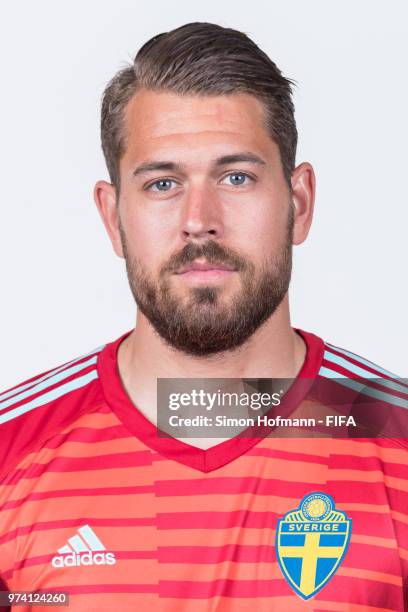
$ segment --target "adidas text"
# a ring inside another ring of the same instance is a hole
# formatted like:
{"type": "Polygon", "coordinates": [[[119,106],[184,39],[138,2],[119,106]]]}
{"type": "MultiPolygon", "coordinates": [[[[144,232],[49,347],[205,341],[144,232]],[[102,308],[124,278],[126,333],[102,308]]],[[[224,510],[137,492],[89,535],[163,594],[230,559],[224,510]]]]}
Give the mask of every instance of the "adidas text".
{"type": "Polygon", "coordinates": [[[52,558],[52,566],[56,568],[80,566],[81,565],[87,566],[92,565],[112,565],[116,563],[116,558],[114,553],[110,552],[85,552],[81,553],[69,553],[61,555],[57,555],[52,558]]]}

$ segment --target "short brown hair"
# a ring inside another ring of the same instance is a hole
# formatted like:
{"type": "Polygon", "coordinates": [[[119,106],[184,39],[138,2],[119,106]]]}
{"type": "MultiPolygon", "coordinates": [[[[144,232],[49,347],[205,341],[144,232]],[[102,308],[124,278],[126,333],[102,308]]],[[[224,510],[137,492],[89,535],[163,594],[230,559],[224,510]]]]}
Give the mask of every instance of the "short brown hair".
{"type": "Polygon", "coordinates": [[[291,189],[291,175],[295,166],[297,134],[292,97],[293,81],[284,77],[273,61],[244,33],[236,30],[205,22],[196,22],[184,25],[171,31],[154,36],[140,48],[132,64],[119,71],[107,85],[103,94],[101,120],[101,135],[102,147],[111,181],[118,194],[120,189],[119,162],[127,147],[123,126],[124,109],[137,90],[142,89],[169,91],[177,94],[218,95],[242,92],[253,94],[265,105],[268,131],[279,147],[283,170],[287,183],[291,189]]]}

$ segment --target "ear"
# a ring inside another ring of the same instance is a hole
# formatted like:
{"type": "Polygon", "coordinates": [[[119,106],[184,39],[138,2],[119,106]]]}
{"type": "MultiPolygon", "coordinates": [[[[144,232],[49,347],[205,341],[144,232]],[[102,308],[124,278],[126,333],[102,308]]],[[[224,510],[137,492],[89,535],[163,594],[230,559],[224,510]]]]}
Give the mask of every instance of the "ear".
{"type": "Polygon", "coordinates": [[[94,199],[106,230],[112,243],[113,248],[116,254],[120,257],[124,257],[119,229],[119,211],[115,188],[112,184],[103,180],[101,180],[96,183],[94,190],[94,199]]]}
{"type": "Polygon", "coordinates": [[[291,182],[292,184],[292,200],[295,208],[294,213],[293,244],[297,245],[303,243],[307,237],[312,222],[315,197],[315,176],[313,168],[309,162],[303,162],[295,168],[292,174],[291,182]]]}

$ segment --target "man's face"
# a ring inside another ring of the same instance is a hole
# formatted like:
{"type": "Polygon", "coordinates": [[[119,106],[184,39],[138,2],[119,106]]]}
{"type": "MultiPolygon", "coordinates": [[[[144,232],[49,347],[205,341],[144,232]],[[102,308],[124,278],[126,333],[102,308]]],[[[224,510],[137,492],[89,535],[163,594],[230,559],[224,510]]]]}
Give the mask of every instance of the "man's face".
{"type": "Polygon", "coordinates": [[[283,173],[278,146],[267,132],[263,105],[252,95],[240,94],[208,97],[182,96],[167,92],[144,91],[137,93],[127,106],[125,116],[126,151],[120,162],[121,188],[119,202],[119,225],[122,253],[125,258],[131,290],[139,308],[167,344],[189,355],[204,356],[235,348],[243,344],[277,309],[287,292],[290,278],[293,222],[293,207],[283,173]],[[194,265],[213,269],[184,271],[194,265]]]}

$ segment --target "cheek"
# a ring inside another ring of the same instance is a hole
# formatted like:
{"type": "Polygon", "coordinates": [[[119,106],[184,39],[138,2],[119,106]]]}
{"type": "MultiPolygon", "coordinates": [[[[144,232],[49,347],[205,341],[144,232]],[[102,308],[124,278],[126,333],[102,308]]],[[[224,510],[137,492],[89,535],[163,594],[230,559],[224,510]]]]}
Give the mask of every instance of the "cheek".
{"type": "Polygon", "coordinates": [[[276,244],[282,243],[281,237],[286,236],[286,232],[288,213],[287,204],[279,203],[270,199],[258,199],[255,204],[250,205],[246,208],[241,209],[234,219],[231,226],[232,232],[242,239],[246,244],[251,245],[256,249],[262,244],[267,245],[271,248],[276,244]]]}
{"type": "Polygon", "coordinates": [[[168,228],[164,227],[161,219],[151,214],[135,202],[125,198],[121,203],[121,215],[122,225],[125,232],[129,252],[142,262],[150,262],[154,260],[159,261],[165,251],[166,235],[168,228]]]}
{"type": "Polygon", "coordinates": [[[133,235],[139,242],[143,241],[154,246],[158,242],[164,242],[174,230],[176,219],[175,210],[170,206],[159,206],[157,202],[150,202],[145,198],[143,198],[143,194],[135,193],[130,189],[125,190],[120,202],[121,210],[121,217],[128,233],[133,235]]]}
{"type": "Polygon", "coordinates": [[[263,264],[266,260],[274,260],[280,256],[287,243],[287,235],[288,213],[287,209],[279,209],[270,207],[264,210],[264,214],[254,216],[250,222],[245,227],[242,238],[243,247],[246,251],[249,257],[255,264],[258,267],[263,264]]]}

